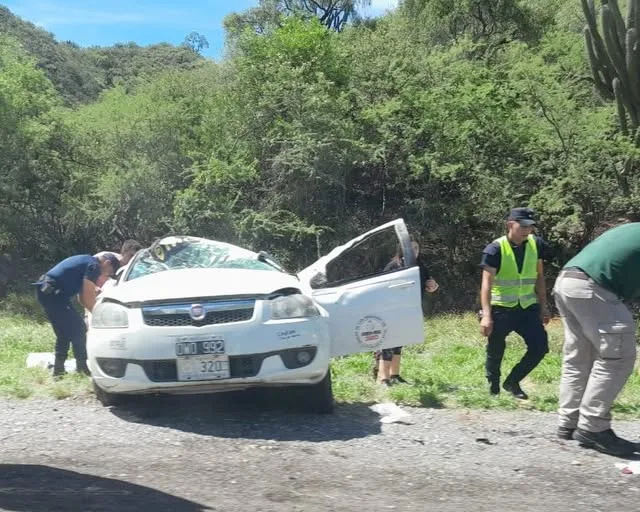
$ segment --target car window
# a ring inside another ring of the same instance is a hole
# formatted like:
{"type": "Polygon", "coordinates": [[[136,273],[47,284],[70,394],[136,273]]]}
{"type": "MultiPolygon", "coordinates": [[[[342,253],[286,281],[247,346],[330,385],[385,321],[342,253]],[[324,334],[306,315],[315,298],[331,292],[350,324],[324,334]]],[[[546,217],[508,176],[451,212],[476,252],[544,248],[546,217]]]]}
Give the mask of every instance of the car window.
{"type": "Polygon", "coordinates": [[[192,237],[177,237],[173,236],[160,239],[143,251],[132,263],[132,267],[126,277],[127,281],[148,275],[169,270],[199,268],[229,268],[280,271],[276,265],[272,264],[263,257],[253,252],[227,243],[192,237]]]}
{"type": "Polygon", "coordinates": [[[320,279],[312,280],[311,287],[316,288],[333,286],[348,282],[378,275],[398,269],[402,265],[394,265],[395,257],[399,251],[399,243],[398,238],[393,228],[387,230],[379,231],[364,239],[327,263],[326,268],[326,274],[320,279]]]}

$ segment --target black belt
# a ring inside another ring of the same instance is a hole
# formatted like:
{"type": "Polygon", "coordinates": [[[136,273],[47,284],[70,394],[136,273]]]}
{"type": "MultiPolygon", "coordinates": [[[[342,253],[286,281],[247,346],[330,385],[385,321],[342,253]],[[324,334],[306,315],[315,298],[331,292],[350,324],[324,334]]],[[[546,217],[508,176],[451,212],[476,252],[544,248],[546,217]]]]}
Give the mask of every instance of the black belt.
{"type": "Polygon", "coordinates": [[[566,269],[562,270],[561,275],[562,277],[566,277],[584,280],[592,279],[580,269],[576,267],[566,269]]]}

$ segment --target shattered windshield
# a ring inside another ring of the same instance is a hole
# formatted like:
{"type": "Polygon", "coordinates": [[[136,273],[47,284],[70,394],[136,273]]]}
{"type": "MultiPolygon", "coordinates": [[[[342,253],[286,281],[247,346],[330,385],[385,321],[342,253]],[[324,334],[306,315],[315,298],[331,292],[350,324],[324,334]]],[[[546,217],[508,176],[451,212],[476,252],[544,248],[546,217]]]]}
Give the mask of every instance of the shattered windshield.
{"type": "Polygon", "coordinates": [[[126,280],[132,280],[144,276],[168,270],[202,268],[228,268],[281,271],[282,269],[269,259],[253,252],[230,244],[192,237],[183,237],[171,236],[158,240],[147,249],[143,250],[133,263],[126,280]]]}

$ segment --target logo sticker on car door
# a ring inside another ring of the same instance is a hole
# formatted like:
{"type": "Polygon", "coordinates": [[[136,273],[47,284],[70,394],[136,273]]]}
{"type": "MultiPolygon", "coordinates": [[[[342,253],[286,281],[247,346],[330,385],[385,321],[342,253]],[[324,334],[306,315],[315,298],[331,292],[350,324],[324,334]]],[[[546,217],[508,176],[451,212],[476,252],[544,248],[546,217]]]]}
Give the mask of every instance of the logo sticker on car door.
{"type": "Polygon", "coordinates": [[[359,344],[362,346],[372,349],[379,347],[384,341],[386,337],[387,329],[386,323],[380,317],[374,316],[365,316],[356,324],[355,334],[359,344]]]}

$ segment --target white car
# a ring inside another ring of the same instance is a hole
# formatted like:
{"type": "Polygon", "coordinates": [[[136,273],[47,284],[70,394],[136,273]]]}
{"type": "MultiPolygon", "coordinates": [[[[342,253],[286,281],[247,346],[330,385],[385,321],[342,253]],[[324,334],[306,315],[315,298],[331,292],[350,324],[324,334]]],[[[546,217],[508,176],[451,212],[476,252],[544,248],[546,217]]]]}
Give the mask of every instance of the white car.
{"type": "Polygon", "coordinates": [[[296,276],[287,273],[265,253],[256,253],[230,244],[194,237],[173,236],[164,238],[138,253],[120,274],[117,282],[102,293],[94,309],[88,334],[88,360],[97,396],[106,406],[125,394],[188,393],[208,393],[267,386],[297,388],[308,411],[329,412],[334,408],[329,365],[332,357],[384,348],[422,343],[424,336],[419,273],[405,224],[399,219],[379,227],[335,249],[296,276]],[[405,267],[391,271],[385,268],[401,247],[405,256],[405,267]]]}

